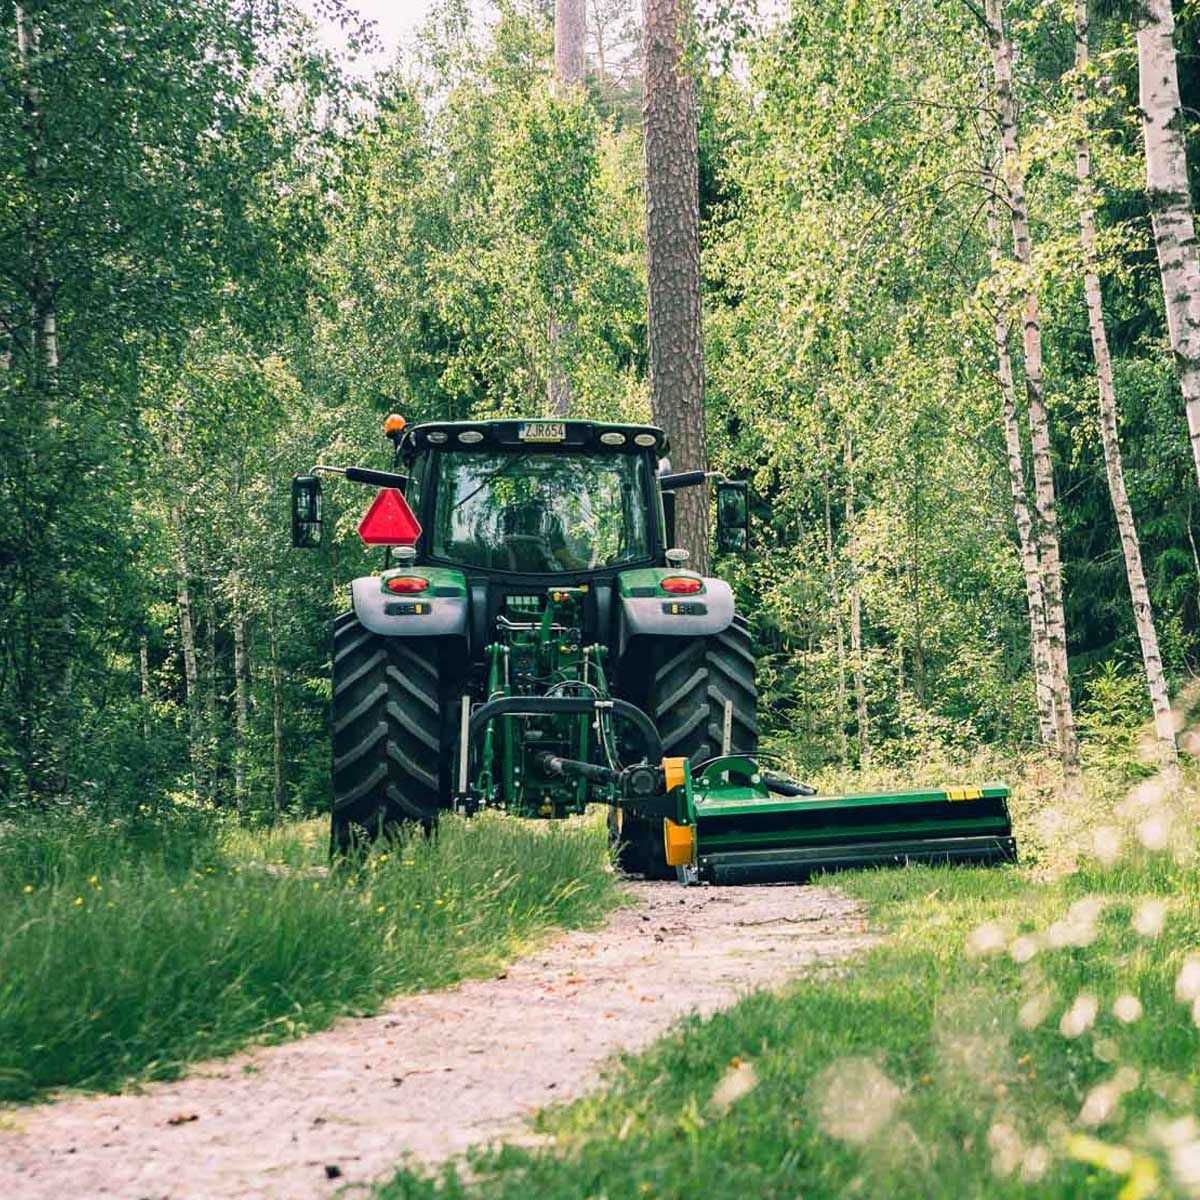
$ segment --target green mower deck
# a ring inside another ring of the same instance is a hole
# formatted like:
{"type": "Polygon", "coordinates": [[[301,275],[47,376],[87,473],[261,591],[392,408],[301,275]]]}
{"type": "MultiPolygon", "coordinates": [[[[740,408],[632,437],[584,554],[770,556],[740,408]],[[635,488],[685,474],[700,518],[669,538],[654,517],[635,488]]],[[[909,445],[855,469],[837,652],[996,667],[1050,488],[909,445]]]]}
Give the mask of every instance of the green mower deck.
{"type": "Polygon", "coordinates": [[[1007,807],[1008,789],[1002,785],[832,796],[781,796],[772,792],[773,781],[749,758],[734,756],[711,761],[692,778],[690,768],[677,794],[681,802],[676,827],[691,827],[680,842],[690,853],[674,856],[684,879],[724,884],[802,881],[819,872],[915,862],[984,865],[1016,861],[1016,846],[1007,807]]]}

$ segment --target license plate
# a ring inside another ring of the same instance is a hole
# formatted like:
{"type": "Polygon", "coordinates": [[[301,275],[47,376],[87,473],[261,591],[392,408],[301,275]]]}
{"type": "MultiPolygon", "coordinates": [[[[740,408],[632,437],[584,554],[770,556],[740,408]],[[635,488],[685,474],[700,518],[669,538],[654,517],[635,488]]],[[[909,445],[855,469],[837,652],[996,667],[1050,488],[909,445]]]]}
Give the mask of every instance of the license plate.
{"type": "Polygon", "coordinates": [[[566,427],[564,422],[527,422],[520,425],[519,436],[521,441],[537,443],[552,443],[566,441],[566,427]]]}

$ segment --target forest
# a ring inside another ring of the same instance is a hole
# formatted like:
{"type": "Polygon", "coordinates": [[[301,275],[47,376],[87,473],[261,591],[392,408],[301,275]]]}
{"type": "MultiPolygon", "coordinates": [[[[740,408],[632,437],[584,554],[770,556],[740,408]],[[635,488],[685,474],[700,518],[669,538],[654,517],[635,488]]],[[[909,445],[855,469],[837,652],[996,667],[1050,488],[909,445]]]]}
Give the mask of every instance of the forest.
{"type": "MultiPolygon", "coordinates": [[[[0,791],[11,804],[212,804],[263,813],[323,808],[329,620],[344,607],[344,580],[370,566],[352,535],[359,496],[333,494],[335,530],[316,568],[287,547],[287,480],[320,460],[387,465],[381,420],[526,414],[650,421],[638,11],[623,0],[589,6],[587,67],[579,87],[553,88],[553,14],[544,3],[441,4],[392,69],[366,77],[350,68],[373,31],[335,3],[349,49],[331,51],[299,10],[264,0],[118,1],[103,6],[4,3],[0,369],[0,791]]],[[[1015,748],[1147,719],[1192,678],[1198,659],[1196,481],[1180,379],[1156,253],[1139,96],[1138,15],[1131,7],[1022,3],[980,9],[965,0],[827,6],[796,1],[784,15],[702,10],[687,36],[698,109],[705,433],[712,464],[753,484],[754,552],[731,569],[759,652],[765,726],[808,769],[967,751],[981,742],[1015,748]]],[[[1177,57],[1183,114],[1200,104],[1194,54],[1177,57]]],[[[1178,12],[1177,45],[1193,44],[1200,16],[1189,3],[1178,12]]],[[[1195,124],[1188,115],[1180,132],[1195,167],[1195,124]]]]}
{"type": "Polygon", "coordinates": [[[393,8],[366,0],[0,0],[0,1144],[21,1200],[96,1195],[327,1198],[348,1184],[394,1200],[824,1197],[1200,1197],[1200,683],[1200,0],[427,0],[410,37],[388,37],[393,8]],[[423,512],[432,531],[363,545],[355,475],[423,512]],[[498,515],[550,506],[620,517],[553,546],[498,515]],[[405,639],[370,615],[429,616],[435,600],[461,624],[405,639]],[[324,486],[320,544],[298,549],[296,501],[324,486]]]}

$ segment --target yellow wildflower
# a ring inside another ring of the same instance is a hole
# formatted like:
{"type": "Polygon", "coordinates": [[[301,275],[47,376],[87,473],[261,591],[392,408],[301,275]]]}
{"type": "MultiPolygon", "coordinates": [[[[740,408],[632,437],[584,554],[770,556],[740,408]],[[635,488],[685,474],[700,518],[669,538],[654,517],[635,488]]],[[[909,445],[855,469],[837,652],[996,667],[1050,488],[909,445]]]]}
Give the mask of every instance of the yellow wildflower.
{"type": "Polygon", "coordinates": [[[31,894],[35,890],[33,884],[25,884],[22,890],[24,894],[31,894]]]}
{"type": "Polygon", "coordinates": [[[82,896],[77,896],[72,903],[76,907],[82,907],[84,904],[84,900],[82,896]]]}

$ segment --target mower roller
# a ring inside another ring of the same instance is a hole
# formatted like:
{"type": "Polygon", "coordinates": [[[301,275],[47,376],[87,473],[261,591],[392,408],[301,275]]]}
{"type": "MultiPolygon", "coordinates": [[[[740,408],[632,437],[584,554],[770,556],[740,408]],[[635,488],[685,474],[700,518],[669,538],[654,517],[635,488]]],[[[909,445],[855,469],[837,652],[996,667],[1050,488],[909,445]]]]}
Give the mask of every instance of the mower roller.
{"type": "Polygon", "coordinates": [[[1016,859],[1004,785],[827,796],[764,769],[757,760],[756,690],[748,630],[726,581],[691,571],[674,537],[674,492],[716,480],[717,546],[724,553],[744,551],[749,543],[748,488],[705,471],[671,472],[665,435],[655,427],[570,421],[433,422],[410,427],[393,415],[384,427],[395,448],[391,471],[320,466],[292,480],[292,534],[296,547],[320,544],[322,474],[380,487],[358,530],[365,543],[387,547],[382,572],[353,580],[350,609],[333,626],[333,850],[339,853],[410,822],[432,828],[441,812],[498,808],[526,818],[561,818],[604,803],[617,862],[630,873],[685,882],[748,883],[796,880],[839,868],[912,862],[998,863],[1016,859]]]}

